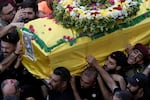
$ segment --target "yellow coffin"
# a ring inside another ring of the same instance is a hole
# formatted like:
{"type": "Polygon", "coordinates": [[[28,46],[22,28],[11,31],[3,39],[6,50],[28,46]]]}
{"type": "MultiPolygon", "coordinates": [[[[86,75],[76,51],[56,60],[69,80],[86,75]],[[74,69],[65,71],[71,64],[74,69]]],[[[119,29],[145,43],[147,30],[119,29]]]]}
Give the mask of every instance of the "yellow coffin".
{"type": "Polygon", "coordinates": [[[100,63],[104,63],[103,62],[107,55],[116,50],[124,50],[125,46],[130,43],[130,44],[141,43],[145,44],[149,42],[150,40],[150,11],[146,10],[149,6],[150,8],[150,3],[146,2],[141,5],[141,10],[137,13],[139,14],[135,17],[138,20],[134,20],[136,24],[131,25],[133,26],[122,25],[123,28],[120,30],[116,30],[113,32],[109,34],[102,34],[105,36],[92,36],[82,33],[79,36],[79,33],[72,29],[67,29],[65,28],[56,21],[53,19],[43,18],[32,21],[26,24],[24,29],[22,29],[22,41],[25,45],[24,46],[24,54],[22,63],[30,72],[38,78],[48,78],[54,69],[59,66],[63,66],[67,68],[71,71],[71,74],[78,75],[84,70],[86,64],[87,64],[85,59],[87,55],[91,55],[95,56],[100,63]],[[147,14],[145,18],[141,18],[141,16],[145,16],[146,13],[147,14]]]}

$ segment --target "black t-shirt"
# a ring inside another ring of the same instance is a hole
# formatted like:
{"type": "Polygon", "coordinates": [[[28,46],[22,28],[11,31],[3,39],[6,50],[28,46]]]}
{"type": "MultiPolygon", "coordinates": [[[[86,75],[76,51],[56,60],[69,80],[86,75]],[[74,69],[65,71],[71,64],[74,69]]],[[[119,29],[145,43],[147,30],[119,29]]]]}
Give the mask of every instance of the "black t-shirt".
{"type": "Polygon", "coordinates": [[[76,87],[78,92],[80,96],[83,100],[85,99],[86,100],[103,100],[103,99],[100,89],[98,85],[98,81],[95,86],[95,87],[87,89],[82,89],[80,83],[80,77],[78,76],[75,77],[76,87]]]}
{"type": "Polygon", "coordinates": [[[49,91],[49,100],[75,100],[74,97],[73,92],[71,88],[71,86],[67,86],[69,87],[62,93],[54,91],[49,91]]]}
{"type": "MultiPolygon", "coordinates": [[[[14,68],[14,66],[16,62],[16,59],[9,67],[2,72],[0,74],[0,83],[4,80],[9,78],[16,79],[17,75],[18,77],[17,72],[18,72],[23,68],[20,67],[17,69],[14,68]]],[[[5,59],[3,55],[4,54],[0,54],[0,62],[1,62],[5,59]]]]}

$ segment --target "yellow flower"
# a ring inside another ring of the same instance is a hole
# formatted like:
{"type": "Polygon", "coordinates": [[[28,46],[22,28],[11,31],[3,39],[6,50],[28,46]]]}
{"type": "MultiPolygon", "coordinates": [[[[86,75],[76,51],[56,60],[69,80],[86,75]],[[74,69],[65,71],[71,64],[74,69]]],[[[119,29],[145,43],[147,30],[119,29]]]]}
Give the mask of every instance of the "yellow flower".
{"type": "Polygon", "coordinates": [[[102,10],[101,9],[100,14],[104,16],[108,15],[109,11],[107,10],[102,10]]]}
{"type": "Polygon", "coordinates": [[[62,3],[63,6],[70,5],[73,3],[73,0],[68,0],[62,3]]]}

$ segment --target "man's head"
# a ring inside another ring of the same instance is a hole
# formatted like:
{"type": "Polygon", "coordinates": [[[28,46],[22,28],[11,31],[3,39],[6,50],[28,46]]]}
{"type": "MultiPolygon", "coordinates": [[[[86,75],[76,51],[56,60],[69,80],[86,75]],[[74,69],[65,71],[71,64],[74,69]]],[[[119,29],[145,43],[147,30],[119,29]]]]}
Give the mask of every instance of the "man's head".
{"type": "Polygon", "coordinates": [[[11,22],[13,19],[16,13],[16,10],[10,3],[9,4],[7,0],[3,1],[5,2],[0,3],[0,18],[7,22],[11,22]]]}
{"type": "Polygon", "coordinates": [[[1,38],[1,51],[4,57],[8,56],[9,55],[14,51],[15,51],[17,42],[19,41],[19,37],[18,33],[16,29],[14,29],[12,30],[5,35],[1,38]]]}
{"type": "Polygon", "coordinates": [[[15,79],[8,79],[4,80],[1,84],[1,88],[3,95],[3,96],[7,96],[18,95],[19,89],[19,82],[15,79]]]}
{"type": "Polygon", "coordinates": [[[148,51],[146,47],[146,46],[143,45],[139,43],[135,45],[133,49],[130,53],[127,60],[128,64],[132,65],[135,64],[139,64],[139,63],[144,61],[147,57],[148,55],[148,51]]]}
{"type": "Polygon", "coordinates": [[[104,69],[107,71],[117,71],[121,69],[123,67],[127,65],[127,58],[125,54],[123,52],[119,51],[114,51],[116,52],[112,52],[108,57],[104,65],[104,69]]]}
{"type": "Polygon", "coordinates": [[[34,20],[37,16],[38,11],[38,7],[35,1],[31,0],[27,0],[23,1],[21,9],[22,7],[23,11],[23,19],[25,23],[29,21],[34,20]]]}
{"type": "Polygon", "coordinates": [[[96,84],[98,73],[96,69],[92,67],[87,67],[84,71],[81,76],[80,81],[81,88],[86,89],[91,88],[96,84]]]}
{"type": "Polygon", "coordinates": [[[50,90],[53,90],[61,92],[65,90],[69,84],[71,76],[69,70],[64,67],[57,67],[54,71],[50,78],[49,85],[50,90]]]}
{"type": "Polygon", "coordinates": [[[132,100],[132,94],[127,90],[123,90],[115,92],[113,96],[113,100],[132,100]]]}
{"type": "Polygon", "coordinates": [[[136,74],[130,78],[128,78],[128,83],[127,87],[132,94],[136,94],[139,90],[145,88],[147,85],[148,87],[149,80],[147,76],[142,73],[138,73],[136,74]]]}

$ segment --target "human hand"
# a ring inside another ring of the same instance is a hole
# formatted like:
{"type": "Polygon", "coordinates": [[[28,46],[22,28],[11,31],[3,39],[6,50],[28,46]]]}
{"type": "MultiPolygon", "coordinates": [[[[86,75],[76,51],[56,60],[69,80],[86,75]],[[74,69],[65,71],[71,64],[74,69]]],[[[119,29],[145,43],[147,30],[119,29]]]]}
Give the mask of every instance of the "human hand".
{"type": "Polygon", "coordinates": [[[24,16],[24,11],[23,13],[24,9],[19,9],[16,13],[14,18],[12,22],[20,22],[20,21],[24,16]]]}
{"type": "Polygon", "coordinates": [[[20,41],[18,41],[15,52],[15,54],[19,54],[18,55],[22,54],[22,43],[21,45],[20,41]]]}
{"type": "Polygon", "coordinates": [[[24,27],[24,23],[22,22],[15,22],[17,23],[11,23],[11,25],[10,23],[11,27],[23,28],[24,27]]]}
{"type": "Polygon", "coordinates": [[[93,66],[93,65],[97,63],[97,61],[95,57],[91,56],[87,56],[86,59],[86,60],[88,63],[88,64],[93,66]]]}
{"type": "Polygon", "coordinates": [[[70,81],[72,89],[75,90],[76,89],[75,80],[75,76],[72,76],[71,79],[71,83],[70,81]]]}
{"type": "Polygon", "coordinates": [[[131,52],[133,48],[131,44],[128,44],[125,49],[125,52],[126,50],[127,54],[131,54],[129,53],[131,52]]]}

